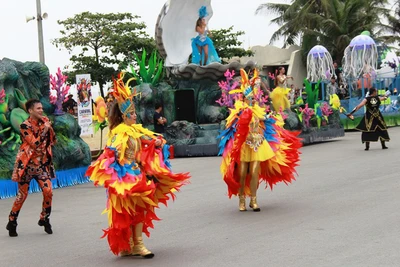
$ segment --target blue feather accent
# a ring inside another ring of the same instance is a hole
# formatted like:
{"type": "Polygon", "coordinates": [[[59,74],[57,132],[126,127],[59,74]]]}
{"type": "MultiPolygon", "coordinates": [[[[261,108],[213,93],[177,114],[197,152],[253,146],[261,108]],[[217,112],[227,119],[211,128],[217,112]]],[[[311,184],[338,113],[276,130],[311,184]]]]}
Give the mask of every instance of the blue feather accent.
{"type": "Polygon", "coordinates": [[[132,101],[128,99],[120,105],[121,111],[124,115],[126,113],[128,109],[132,106],[132,101]]]}
{"type": "Polygon", "coordinates": [[[117,175],[120,181],[127,173],[128,173],[135,176],[140,175],[141,172],[140,171],[137,167],[136,169],[137,166],[135,162],[130,163],[132,164],[127,164],[121,165],[116,161],[110,165],[117,173],[117,175]],[[135,169],[132,168],[136,167],[135,168],[135,169]]]}
{"type": "Polygon", "coordinates": [[[170,155],[170,151],[169,150],[170,146],[166,144],[163,147],[163,151],[162,151],[164,159],[164,163],[171,171],[172,166],[169,160],[170,155]]]}
{"type": "Polygon", "coordinates": [[[245,97],[247,97],[251,94],[253,90],[251,86],[247,88],[244,92],[245,97]]]}
{"type": "Polygon", "coordinates": [[[199,10],[199,18],[203,18],[207,16],[208,16],[207,10],[206,6],[202,6],[199,10]]]}
{"type": "Polygon", "coordinates": [[[217,139],[221,139],[218,145],[219,149],[219,151],[218,155],[222,155],[224,150],[225,150],[226,145],[231,138],[233,138],[233,137],[236,132],[236,126],[238,119],[236,119],[232,125],[232,126],[222,131],[221,132],[217,137],[217,139]]]}
{"type": "Polygon", "coordinates": [[[114,156],[115,160],[110,166],[112,168],[118,173],[118,179],[120,180],[128,173],[135,176],[140,175],[141,172],[140,171],[137,165],[134,161],[130,164],[126,164],[122,165],[117,161],[118,155],[118,153],[117,148],[109,146],[107,146],[106,149],[108,149],[114,152],[114,156]]]}
{"type": "MultiPolygon", "coordinates": [[[[120,180],[128,173],[136,176],[141,174],[141,173],[137,165],[134,161],[130,164],[127,164],[121,165],[116,159],[109,167],[113,168],[118,174],[117,175],[120,180]]],[[[106,149],[108,149],[114,152],[114,158],[117,159],[118,157],[118,152],[116,148],[114,147],[107,146],[106,149]]]]}
{"type": "Polygon", "coordinates": [[[276,122],[276,120],[270,117],[264,121],[265,124],[264,137],[267,141],[268,142],[278,142],[278,140],[273,136],[277,133],[274,127],[274,125],[276,122]]]}

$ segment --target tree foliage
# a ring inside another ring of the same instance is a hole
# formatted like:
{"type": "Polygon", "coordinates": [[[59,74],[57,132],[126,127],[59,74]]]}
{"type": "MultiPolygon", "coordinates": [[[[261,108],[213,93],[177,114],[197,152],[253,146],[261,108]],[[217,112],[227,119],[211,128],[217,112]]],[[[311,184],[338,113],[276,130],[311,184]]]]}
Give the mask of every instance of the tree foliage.
{"type": "Polygon", "coordinates": [[[392,7],[393,13],[388,16],[387,18],[389,22],[389,24],[391,28],[390,34],[387,36],[387,42],[392,43],[397,42],[397,45],[399,45],[400,25],[400,0],[396,0],[394,3],[394,5],[392,7]]]}
{"type": "Polygon", "coordinates": [[[53,40],[53,44],[60,49],[63,48],[69,51],[72,55],[70,59],[72,71],[67,74],[73,79],[77,73],[90,73],[93,82],[98,82],[103,96],[103,84],[110,80],[112,76],[121,70],[125,70],[134,59],[133,52],[141,52],[145,49],[152,52],[155,48],[155,41],[145,33],[146,25],[142,22],[136,22],[141,17],[126,13],[113,13],[105,14],[99,13],[83,12],[72,17],[58,22],[64,29],[60,31],[62,37],[53,40]]]}
{"type": "Polygon", "coordinates": [[[344,50],[353,38],[366,30],[371,32],[373,38],[378,41],[389,39],[385,36],[390,30],[390,26],[382,22],[383,18],[387,18],[390,12],[387,0],[293,0],[291,4],[278,4],[268,3],[260,5],[256,11],[256,14],[260,14],[266,11],[275,13],[278,16],[270,22],[276,24],[280,27],[272,36],[270,42],[272,43],[284,37],[284,46],[300,44],[305,55],[315,45],[319,44],[325,46],[332,55],[333,58],[340,61],[342,59],[344,50]]]}
{"type": "Polygon", "coordinates": [[[253,54],[252,50],[247,50],[240,47],[242,43],[238,38],[246,33],[244,31],[240,31],[234,32],[233,30],[233,26],[226,29],[212,30],[210,36],[213,41],[214,45],[219,56],[223,61],[235,57],[252,56],[253,54]]]}

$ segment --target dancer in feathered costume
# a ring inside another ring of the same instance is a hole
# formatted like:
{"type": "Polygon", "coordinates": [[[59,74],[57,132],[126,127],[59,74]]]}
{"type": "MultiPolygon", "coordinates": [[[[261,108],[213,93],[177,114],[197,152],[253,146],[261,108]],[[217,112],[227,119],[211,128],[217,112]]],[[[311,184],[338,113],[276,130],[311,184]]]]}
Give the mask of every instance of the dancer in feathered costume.
{"type": "Polygon", "coordinates": [[[192,39],[192,63],[200,65],[207,65],[214,62],[221,62],[221,61],[216,51],[212,41],[207,35],[209,34],[205,17],[209,15],[208,14],[205,6],[202,6],[199,11],[199,17],[197,21],[196,20],[196,25],[195,29],[198,34],[198,36],[192,39]]]}
{"type": "Polygon", "coordinates": [[[171,172],[168,157],[168,148],[161,136],[146,129],[136,123],[136,116],[133,98],[137,95],[135,90],[132,94],[129,85],[129,80],[125,86],[123,82],[123,74],[119,74],[118,80],[114,80],[114,90],[113,94],[117,101],[112,108],[109,118],[110,128],[109,138],[103,154],[89,168],[86,174],[97,185],[104,186],[107,190],[107,206],[104,212],[108,214],[109,229],[104,230],[104,237],[107,237],[110,248],[114,254],[124,256],[132,255],[150,258],[154,256],[143,244],[142,232],[149,236],[148,227],[153,228],[152,220],[158,220],[154,210],[160,203],[167,204],[167,200],[175,197],[173,192],[179,190],[181,186],[187,183],[189,176],[186,172],[175,174],[171,172]]]}
{"type": "Polygon", "coordinates": [[[272,104],[275,111],[278,112],[282,111],[286,109],[290,109],[290,103],[288,99],[288,93],[290,92],[290,88],[287,88],[287,82],[288,78],[293,80],[293,76],[286,76],[285,73],[285,69],[284,67],[280,67],[279,66],[277,75],[278,74],[275,79],[275,84],[276,88],[271,92],[270,96],[272,100],[272,104]]]}
{"type": "Polygon", "coordinates": [[[254,72],[254,76],[250,81],[246,73],[242,68],[241,73],[241,88],[230,92],[231,94],[238,93],[240,96],[233,109],[230,109],[230,114],[227,119],[226,128],[220,135],[221,140],[219,146],[223,159],[221,166],[221,170],[224,180],[228,187],[228,196],[239,195],[239,211],[246,211],[246,205],[245,200],[246,196],[250,196],[250,207],[255,211],[260,211],[256,196],[259,183],[263,181],[272,188],[277,182],[283,182],[287,184],[294,180],[295,167],[298,165],[301,143],[298,137],[299,132],[293,132],[283,129],[283,119],[278,115],[266,114],[266,107],[259,106],[258,99],[254,97],[261,95],[254,86],[259,78],[256,69],[254,72]]]}

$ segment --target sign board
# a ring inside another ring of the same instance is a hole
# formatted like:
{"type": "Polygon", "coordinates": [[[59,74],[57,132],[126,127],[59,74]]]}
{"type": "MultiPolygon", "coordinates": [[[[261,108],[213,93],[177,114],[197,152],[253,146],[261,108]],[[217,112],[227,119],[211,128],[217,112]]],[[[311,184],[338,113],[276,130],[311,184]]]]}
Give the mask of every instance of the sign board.
{"type": "Polygon", "coordinates": [[[81,128],[81,136],[93,134],[92,119],[92,105],[91,82],[91,78],[90,74],[80,74],[76,76],[76,86],[78,97],[77,96],[78,110],[78,123],[81,128]]]}

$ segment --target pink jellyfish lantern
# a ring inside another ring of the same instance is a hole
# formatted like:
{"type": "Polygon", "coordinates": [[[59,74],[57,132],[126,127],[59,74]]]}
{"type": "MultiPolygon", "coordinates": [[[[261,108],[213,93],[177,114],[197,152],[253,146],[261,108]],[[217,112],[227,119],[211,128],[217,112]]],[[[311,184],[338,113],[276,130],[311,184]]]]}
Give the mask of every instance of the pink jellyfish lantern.
{"type": "Polygon", "coordinates": [[[349,78],[358,78],[367,73],[371,74],[375,74],[377,67],[378,59],[378,55],[377,46],[374,40],[367,34],[363,32],[362,34],[357,36],[353,38],[349,45],[344,52],[344,56],[342,61],[343,73],[344,77],[349,78]]]}
{"type": "Polygon", "coordinates": [[[332,57],[328,51],[325,47],[320,45],[315,45],[309,52],[307,58],[307,79],[311,82],[316,82],[320,80],[329,80],[332,76],[336,77],[334,69],[332,57]]]}

